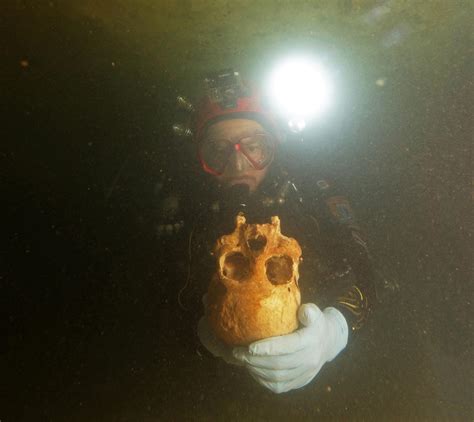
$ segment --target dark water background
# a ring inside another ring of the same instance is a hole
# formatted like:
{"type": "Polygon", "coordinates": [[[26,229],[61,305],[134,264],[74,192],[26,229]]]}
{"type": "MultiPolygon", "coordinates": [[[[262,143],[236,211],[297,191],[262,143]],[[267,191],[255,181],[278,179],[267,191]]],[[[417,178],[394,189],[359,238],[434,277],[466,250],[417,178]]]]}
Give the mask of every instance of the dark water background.
{"type": "MultiPolygon", "coordinates": [[[[171,333],[179,331],[178,322],[159,311],[166,293],[154,257],[161,253],[154,231],[159,206],[154,187],[168,173],[176,180],[194,177],[191,151],[171,141],[169,127],[174,115],[174,98],[180,87],[192,85],[202,74],[160,65],[159,41],[149,56],[137,31],[117,37],[125,28],[117,18],[115,32],[100,20],[74,13],[51,2],[12,2],[1,5],[3,127],[1,152],[2,222],[1,306],[2,314],[0,420],[104,421],[201,420],[312,420],[316,419],[361,420],[472,420],[473,340],[472,311],[472,68],[468,25],[440,29],[446,38],[443,60],[425,50],[427,44],[420,43],[419,54],[398,52],[397,61],[388,55],[336,57],[349,94],[332,120],[312,135],[330,139],[334,166],[348,190],[360,218],[369,231],[372,248],[385,271],[400,284],[400,291],[388,298],[369,325],[370,342],[359,342],[333,366],[329,366],[310,388],[279,396],[266,392],[239,373],[230,370],[229,383],[221,383],[230,369],[217,361],[210,366],[190,348],[176,350],[171,333]],[[388,84],[381,90],[373,82],[382,75],[388,84]],[[236,379],[243,388],[235,392],[236,379]]],[[[293,152],[303,168],[309,168],[317,152],[306,142],[293,152]]],[[[176,251],[174,265],[185,265],[184,251],[176,251]]],[[[246,58],[245,67],[252,68],[252,58],[246,58]]],[[[130,5],[123,15],[134,12],[130,5]]],[[[175,3],[178,11],[187,6],[175,3]]]]}

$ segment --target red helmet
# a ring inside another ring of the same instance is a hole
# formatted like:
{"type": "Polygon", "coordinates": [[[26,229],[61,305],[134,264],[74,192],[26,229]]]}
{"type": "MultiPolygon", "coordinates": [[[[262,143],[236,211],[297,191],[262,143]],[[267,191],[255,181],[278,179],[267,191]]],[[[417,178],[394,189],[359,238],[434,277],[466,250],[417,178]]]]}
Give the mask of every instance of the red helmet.
{"type": "Polygon", "coordinates": [[[232,90],[234,97],[231,101],[226,103],[215,99],[212,94],[217,91],[213,90],[201,100],[196,109],[194,124],[194,140],[199,144],[208,126],[212,123],[231,118],[239,118],[255,120],[261,124],[267,130],[273,134],[276,139],[278,139],[278,126],[273,115],[263,103],[262,95],[256,89],[247,86],[240,82],[240,89],[232,90]]]}

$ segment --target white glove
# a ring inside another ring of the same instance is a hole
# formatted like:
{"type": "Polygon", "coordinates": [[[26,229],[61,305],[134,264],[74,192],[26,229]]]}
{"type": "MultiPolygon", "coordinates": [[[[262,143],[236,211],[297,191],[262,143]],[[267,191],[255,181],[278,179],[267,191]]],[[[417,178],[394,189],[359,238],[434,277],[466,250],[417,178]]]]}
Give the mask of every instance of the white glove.
{"type": "Polygon", "coordinates": [[[298,312],[298,318],[303,327],[292,333],[287,335],[273,337],[252,343],[248,348],[240,347],[234,349],[233,356],[245,365],[252,376],[262,385],[277,393],[285,392],[305,386],[316,376],[325,363],[332,360],[345,348],[348,338],[348,325],[342,314],[336,309],[331,307],[327,308],[322,312],[315,304],[310,303],[300,306],[298,312]]]}
{"type": "Polygon", "coordinates": [[[227,345],[217,338],[213,332],[210,327],[206,316],[202,316],[199,322],[197,330],[198,336],[201,342],[206,349],[212,354],[216,357],[220,357],[227,363],[236,365],[243,366],[243,363],[239,360],[236,359],[233,355],[233,349],[227,345]]]}

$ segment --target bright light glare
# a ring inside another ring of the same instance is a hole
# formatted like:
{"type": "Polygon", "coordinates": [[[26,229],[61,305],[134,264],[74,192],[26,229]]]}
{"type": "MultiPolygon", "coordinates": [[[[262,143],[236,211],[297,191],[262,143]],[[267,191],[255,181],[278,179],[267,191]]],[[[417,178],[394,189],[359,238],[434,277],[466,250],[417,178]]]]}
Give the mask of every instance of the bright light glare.
{"type": "Polygon", "coordinates": [[[295,133],[299,133],[303,131],[305,129],[306,125],[306,123],[304,119],[302,118],[293,118],[288,121],[288,125],[291,131],[295,133]]]}
{"type": "Polygon", "coordinates": [[[305,58],[298,58],[289,60],[283,63],[275,69],[270,78],[269,87],[270,94],[274,102],[274,104],[288,121],[306,122],[311,119],[319,115],[329,106],[332,94],[332,89],[330,81],[325,71],[320,65],[305,58]]]}

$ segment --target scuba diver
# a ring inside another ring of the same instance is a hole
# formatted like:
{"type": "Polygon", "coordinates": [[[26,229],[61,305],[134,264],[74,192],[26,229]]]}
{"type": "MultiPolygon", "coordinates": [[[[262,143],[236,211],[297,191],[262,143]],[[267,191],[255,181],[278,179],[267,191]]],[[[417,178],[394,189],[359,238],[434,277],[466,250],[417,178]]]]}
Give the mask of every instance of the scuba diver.
{"type": "Polygon", "coordinates": [[[192,323],[200,342],[210,354],[230,364],[244,366],[256,381],[273,392],[280,393],[303,387],[312,381],[326,363],[335,359],[353,340],[366,322],[375,302],[374,272],[364,233],[355,218],[349,201],[332,181],[320,173],[316,162],[310,174],[299,180],[284,167],[283,158],[279,153],[285,135],[282,126],[260,92],[241,81],[238,72],[227,70],[210,75],[205,79],[206,95],[195,108],[181,96],[177,98],[192,114],[192,130],[180,125],[174,125],[175,132],[192,137],[203,178],[192,178],[196,186],[191,190],[199,199],[195,207],[181,207],[179,195],[172,195],[163,199],[162,218],[156,232],[162,237],[182,230],[188,235],[189,265],[187,281],[179,292],[179,305],[195,318],[192,323]],[[302,247],[304,260],[300,267],[300,281],[301,295],[305,303],[300,306],[297,315],[301,327],[290,334],[260,340],[245,347],[229,348],[214,335],[203,313],[201,299],[205,293],[215,267],[214,259],[210,254],[217,239],[222,235],[232,232],[235,216],[242,211],[250,223],[269,222],[271,216],[279,215],[286,235],[296,238],[302,247]]]}

